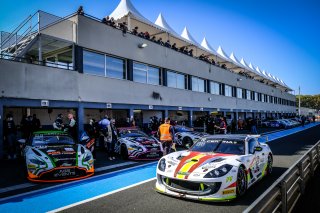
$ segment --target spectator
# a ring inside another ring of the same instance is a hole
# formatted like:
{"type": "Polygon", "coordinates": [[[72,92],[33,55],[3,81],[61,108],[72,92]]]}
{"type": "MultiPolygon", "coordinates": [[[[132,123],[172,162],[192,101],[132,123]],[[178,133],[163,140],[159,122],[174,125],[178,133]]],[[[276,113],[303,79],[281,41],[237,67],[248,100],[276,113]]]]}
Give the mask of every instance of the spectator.
{"type": "Polygon", "coordinates": [[[80,6],[77,11],[77,14],[80,15],[84,15],[84,13],[83,6],[80,6]]]}
{"type": "Polygon", "coordinates": [[[36,114],[33,114],[32,123],[32,130],[33,132],[38,131],[41,127],[41,123],[39,119],[37,118],[36,114]]]}
{"type": "Polygon", "coordinates": [[[301,117],[302,125],[303,128],[305,126],[306,118],[304,115],[301,117]]]}
{"type": "Polygon", "coordinates": [[[118,24],[119,28],[123,31],[122,32],[124,36],[126,34],[128,29],[127,26],[126,22],[123,22],[118,24]]]}
{"type": "Polygon", "coordinates": [[[253,119],[255,118],[251,119],[251,133],[254,134],[258,134],[257,129],[257,119],[253,119]]]}
{"type": "Polygon", "coordinates": [[[105,18],[103,18],[101,22],[105,24],[107,24],[107,19],[105,18]]]}
{"type": "Polygon", "coordinates": [[[179,49],[176,47],[176,43],[174,43],[171,48],[176,51],[179,49]]]}
{"type": "Polygon", "coordinates": [[[188,47],[185,47],[184,51],[183,52],[184,54],[188,54],[189,50],[188,51],[188,47]]]}
{"type": "Polygon", "coordinates": [[[150,34],[146,31],[144,34],[144,38],[149,40],[150,38],[150,34]]]}
{"type": "Polygon", "coordinates": [[[241,130],[243,129],[243,123],[244,123],[241,117],[239,117],[238,120],[238,129],[241,130]]]}
{"type": "Polygon", "coordinates": [[[204,60],[205,57],[204,54],[201,54],[199,57],[200,60],[204,60]]]}
{"type": "Polygon", "coordinates": [[[226,67],[227,69],[226,64],[222,64],[221,67],[221,68],[226,69],[226,67]]]}
{"type": "Polygon", "coordinates": [[[53,124],[53,128],[56,130],[62,130],[64,128],[63,121],[63,116],[62,114],[58,114],[58,115],[54,123],[53,124]]]}
{"type": "Polygon", "coordinates": [[[108,148],[108,156],[109,160],[114,160],[115,158],[115,145],[118,139],[118,134],[117,129],[115,125],[115,119],[111,119],[111,120],[110,124],[108,128],[110,128],[109,130],[110,134],[109,135],[107,144],[108,148]]]}
{"type": "Polygon", "coordinates": [[[69,119],[68,127],[68,131],[69,133],[74,139],[75,140],[77,141],[78,140],[77,131],[77,124],[75,118],[74,120],[74,115],[72,113],[68,113],[68,121],[69,119]]]}
{"type": "Polygon", "coordinates": [[[144,34],[145,33],[142,32],[138,33],[138,36],[144,38],[144,34]]]}
{"type": "Polygon", "coordinates": [[[103,119],[98,122],[99,130],[100,130],[99,135],[100,133],[99,142],[99,146],[105,148],[103,149],[107,150],[107,142],[109,134],[109,130],[108,128],[110,125],[110,120],[109,122],[108,117],[106,114],[103,119]]]}
{"type": "Polygon", "coordinates": [[[315,122],[316,118],[314,114],[312,117],[313,122],[315,122]]]}
{"type": "Polygon", "coordinates": [[[115,22],[113,16],[110,20],[110,26],[115,27],[116,27],[115,22]]]}
{"type": "Polygon", "coordinates": [[[6,120],[4,122],[4,142],[5,140],[8,148],[8,159],[15,159],[16,157],[16,128],[15,124],[13,120],[13,115],[9,114],[6,116],[6,120]]]}
{"type": "Polygon", "coordinates": [[[163,46],[164,44],[161,37],[157,40],[157,43],[163,46]]]}
{"type": "Polygon", "coordinates": [[[164,45],[166,47],[171,48],[171,45],[169,40],[167,40],[164,45]]]}
{"type": "Polygon", "coordinates": [[[184,46],[183,46],[179,48],[179,51],[183,53],[185,48],[184,46]]]}
{"type": "Polygon", "coordinates": [[[235,118],[233,118],[231,122],[231,133],[235,133],[236,131],[236,129],[237,123],[235,118]]]}
{"type": "Polygon", "coordinates": [[[190,49],[188,53],[189,56],[193,57],[193,49],[190,49]]]}
{"type": "Polygon", "coordinates": [[[154,36],[152,36],[151,41],[156,42],[156,37],[154,36]]]}
{"type": "Polygon", "coordinates": [[[211,59],[211,64],[213,65],[217,64],[216,63],[214,59],[211,59]]]}
{"type": "Polygon", "coordinates": [[[224,117],[221,117],[220,126],[219,124],[220,134],[226,134],[227,132],[227,125],[224,117]]]}
{"type": "Polygon", "coordinates": [[[132,31],[133,36],[134,35],[137,35],[138,33],[138,27],[136,26],[132,31]]]}

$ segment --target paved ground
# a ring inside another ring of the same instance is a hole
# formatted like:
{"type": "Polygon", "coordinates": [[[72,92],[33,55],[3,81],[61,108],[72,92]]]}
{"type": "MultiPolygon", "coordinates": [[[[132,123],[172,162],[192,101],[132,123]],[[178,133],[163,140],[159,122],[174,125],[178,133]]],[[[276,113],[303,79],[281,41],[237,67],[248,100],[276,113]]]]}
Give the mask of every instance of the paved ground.
{"type": "Polygon", "coordinates": [[[151,181],[146,183],[96,200],[65,210],[65,212],[148,212],[171,212],[175,211],[192,212],[241,212],[249,205],[273,183],[288,168],[297,160],[300,158],[303,153],[320,139],[320,126],[318,126],[298,133],[281,138],[271,142],[269,144],[274,154],[274,169],[273,174],[255,185],[252,189],[249,190],[245,196],[229,203],[203,203],[183,200],[166,196],[156,193],[153,189],[155,181],[151,181]]]}

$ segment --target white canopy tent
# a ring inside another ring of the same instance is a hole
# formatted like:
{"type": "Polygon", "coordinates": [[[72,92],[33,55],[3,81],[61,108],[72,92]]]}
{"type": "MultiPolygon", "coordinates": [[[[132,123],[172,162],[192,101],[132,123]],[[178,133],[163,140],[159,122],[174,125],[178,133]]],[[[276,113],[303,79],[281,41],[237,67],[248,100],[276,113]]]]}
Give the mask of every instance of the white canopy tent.
{"type": "Polygon", "coordinates": [[[290,88],[285,85],[283,81],[273,76],[266,73],[261,72],[257,66],[256,70],[250,62],[249,66],[243,59],[240,62],[237,58],[232,52],[229,58],[220,45],[217,50],[213,49],[205,38],[202,41],[201,45],[195,40],[186,27],[183,30],[181,35],[178,35],[170,26],[161,13],[159,15],[154,23],[153,23],[143,16],[133,5],[130,0],[121,0],[119,4],[115,9],[109,16],[110,17],[114,18],[117,23],[126,22],[128,23],[128,29],[130,30],[136,26],[140,29],[137,30],[140,32],[149,32],[150,36],[155,36],[157,40],[160,36],[164,40],[170,40],[171,44],[176,43],[177,47],[187,46],[190,49],[194,49],[194,56],[199,57],[202,53],[206,56],[214,58],[219,64],[224,63],[227,68],[235,72],[246,71],[244,72],[248,73],[256,79],[263,78],[269,82],[276,82],[278,85],[290,90],[290,88]],[[164,39],[163,36],[167,36],[164,39]]]}

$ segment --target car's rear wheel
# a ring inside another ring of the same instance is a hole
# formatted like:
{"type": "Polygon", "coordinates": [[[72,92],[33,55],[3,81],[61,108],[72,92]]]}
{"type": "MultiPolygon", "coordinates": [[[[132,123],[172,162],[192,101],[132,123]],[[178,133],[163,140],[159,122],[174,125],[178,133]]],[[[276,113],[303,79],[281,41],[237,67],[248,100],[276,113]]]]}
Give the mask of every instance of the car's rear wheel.
{"type": "Polygon", "coordinates": [[[268,175],[272,173],[273,159],[271,155],[272,154],[269,154],[268,159],[266,171],[267,176],[268,175]]]}
{"type": "Polygon", "coordinates": [[[188,149],[193,145],[193,142],[191,138],[189,137],[185,137],[183,140],[183,146],[188,149]]]}
{"type": "Polygon", "coordinates": [[[240,168],[239,166],[237,177],[237,183],[236,188],[237,196],[241,196],[244,195],[247,189],[247,179],[246,175],[245,170],[242,165],[240,168]]]}
{"type": "Polygon", "coordinates": [[[122,145],[121,148],[121,153],[120,153],[123,160],[127,160],[128,158],[128,151],[126,146],[124,145],[122,145]]]}

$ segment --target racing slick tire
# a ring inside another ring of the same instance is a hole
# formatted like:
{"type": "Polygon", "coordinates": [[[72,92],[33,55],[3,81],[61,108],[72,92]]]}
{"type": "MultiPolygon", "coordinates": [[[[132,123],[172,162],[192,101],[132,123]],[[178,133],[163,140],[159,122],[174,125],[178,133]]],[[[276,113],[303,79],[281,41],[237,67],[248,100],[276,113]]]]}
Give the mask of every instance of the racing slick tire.
{"type": "Polygon", "coordinates": [[[182,141],[183,146],[188,149],[193,145],[193,142],[191,138],[189,137],[184,137],[182,141]]]}
{"type": "Polygon", "coordinates": [[[245,170],[243,166],[240,166],[238,170],[237,178],[236,189],[237,197],[243,196],[245,193],[247,189],[247,178],[245,170]]]}
{"type": "Polygon", "coordinates": [[[268,157],[268,163],[266,169],[266,175],[270,175],[272,173],[273,159],[271,154],[269,154],[268,157]]]}
{"type": "Polygon", "coordinates": [[[128,151],[126,146],[125,145],[121,145],[121,148],[120,153],[121,157],[123,160],[127,160],[128,158],[128,151]]]}

